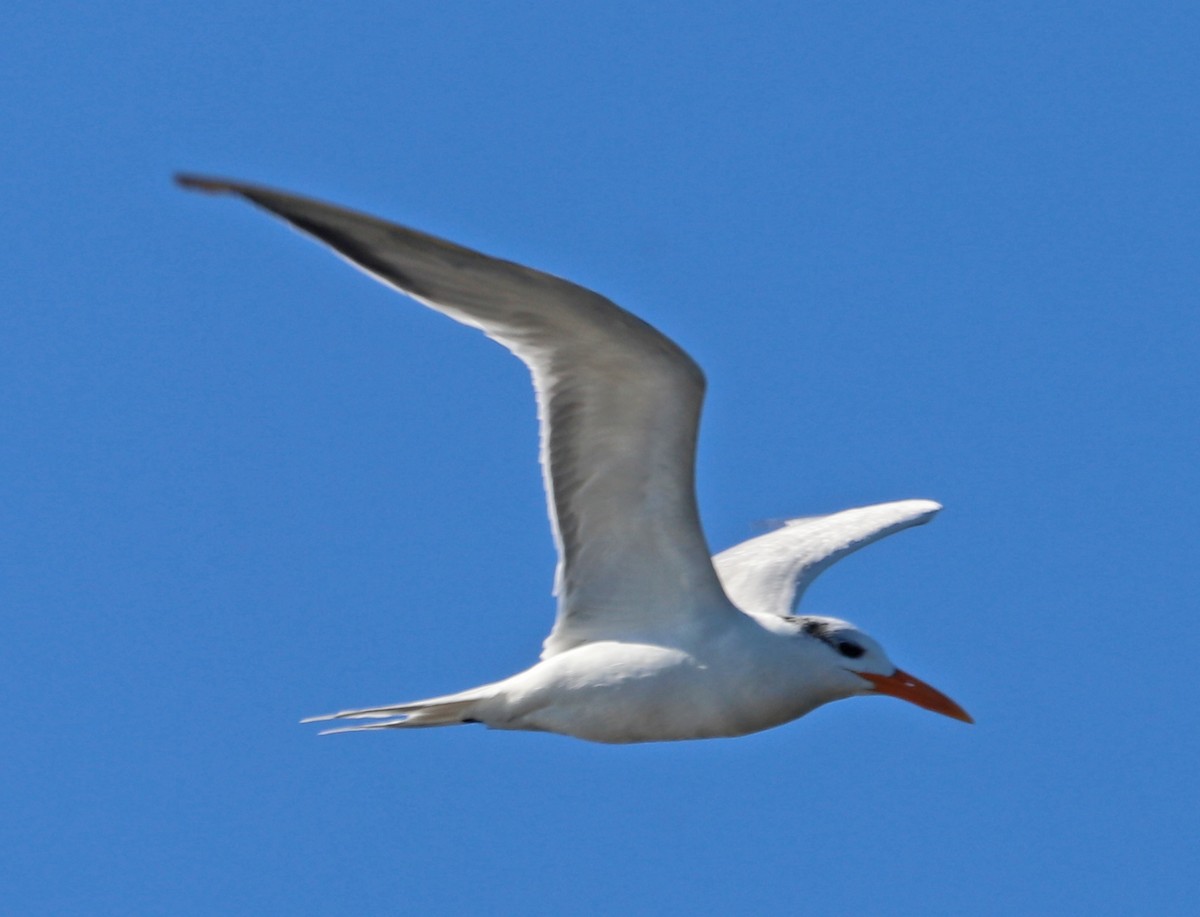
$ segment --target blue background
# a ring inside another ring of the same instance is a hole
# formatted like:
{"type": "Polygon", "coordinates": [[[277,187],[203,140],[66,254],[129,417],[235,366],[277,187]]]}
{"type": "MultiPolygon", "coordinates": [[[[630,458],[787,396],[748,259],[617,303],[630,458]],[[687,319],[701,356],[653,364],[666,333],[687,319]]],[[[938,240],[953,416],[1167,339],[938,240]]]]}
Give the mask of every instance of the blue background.
{"type": "Polygon", "coordinates": [[[231,3],[57,3],[9,8],[1,34],[3,270],[0,274],[0,696],[4,700],[0,897],[12,914],[832,914],[1193,913],[1197,900],[1197,412],[1200,15],[1190,3],[231,3]],[[838,565],[808,594],[805,609],[848,617],[882,640],[898,663],[957,698],[979,721],[972,728],[887,699],[835,703],[790,726],[739,740],[619,747],[469,728],[317,739],[300,716],[457,690],[510,674],[532,662],[552,619],[552,550],[535,459],[535,415],[524,367],[487,340],[397,296],[242,203],[184,195],[168,180],[177,168],[259,181],[368,210],[594,287],[656,324],[695,355],[711,379],[699,461],[699,500],[714,551],[755,533],[762,520],[911,496],[942,500],[943,516],[838,565]]]}

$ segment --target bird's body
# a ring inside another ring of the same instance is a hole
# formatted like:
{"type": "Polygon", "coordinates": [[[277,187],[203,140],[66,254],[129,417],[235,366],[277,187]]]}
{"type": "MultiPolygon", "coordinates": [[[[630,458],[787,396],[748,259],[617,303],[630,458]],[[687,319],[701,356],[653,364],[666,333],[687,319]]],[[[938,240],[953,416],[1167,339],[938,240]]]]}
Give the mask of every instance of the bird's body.
{"type": "MultiPolygon", "coordinates": [[[[858,688],[847,676],[847,685],[830,685],[819,691],[792,636],[782,635],[747,615],[713,633],[697,633],[696,638],[654,642],[604,641],[585,644],[550,657],[505,680],[450,697],[445,707],[430,706],[407,721],[409,725],[440,725],[441,717],[481,722],[493,728],[553,732],[604,743],[619,743],[737,736],[773,727],[801,716],[822,703],[840,697],[837,687],[858,688]]],[[[372,728],[387,727],[386,719],[372,728]]]]}
{"type": "Polygon", "coordinates": [[[655,644],[605,642],[588,644],[549,659],[499,684],[490,696],[473,707],[469,716],[495,728],[547,731],[605,743],[616,743],[735,736],[765,729],[796,718],[815,705],[815,698],[796,690],[805,687],[798,678],[776,679],[768,676],[797,671],[794,663],[757,629],[750,627],[726,633],[697,652],[655,644]],[[740,664],[754,659],[753,668],[740,664]]]}
{"type": "Polygon", "coordinates": [[[959,705],[895,667],[875,641],[842,620],[792,614],[803,590],[828,564],[888,534],[929,520],[941,507],[928,500],[899,501],[795,521],[710,558],[695,503],[693,466],[704,379],[698,367],[678,346],[641,320],[593,292],[557,278],[358,213],[269,189],[223,180],[180,177],[187,188],[240,195],[330,246],[353,264],[437,311],[483,331],[519,356],[532,370],[542,426],[542,461],[550,514],[560,558],[556,582],[559,612],[538,664],[509,678],[454,695],[312,718],[372,721],[332,731],[423,727],[478,722],[493,728],[547,731],[609,744],[743,735],[788,722],[829,701],[860,694],[888,693],[969,722],[959,705]]]}

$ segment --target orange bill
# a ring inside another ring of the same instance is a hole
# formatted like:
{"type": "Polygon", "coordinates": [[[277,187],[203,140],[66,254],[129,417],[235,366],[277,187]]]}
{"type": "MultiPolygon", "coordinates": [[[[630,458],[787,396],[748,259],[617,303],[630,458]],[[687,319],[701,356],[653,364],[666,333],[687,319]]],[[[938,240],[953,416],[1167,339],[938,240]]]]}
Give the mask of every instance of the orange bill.
{"type": "Polygon", "coordinates": [[[968,723],[974,723],[973,719],[964,709],[951,699],[936,689],[902,670],[897,669],[890,675],[884,675],[862,672],[855,673],[873,684],[878,692],[905,700],[918,706],[968,723]]]}

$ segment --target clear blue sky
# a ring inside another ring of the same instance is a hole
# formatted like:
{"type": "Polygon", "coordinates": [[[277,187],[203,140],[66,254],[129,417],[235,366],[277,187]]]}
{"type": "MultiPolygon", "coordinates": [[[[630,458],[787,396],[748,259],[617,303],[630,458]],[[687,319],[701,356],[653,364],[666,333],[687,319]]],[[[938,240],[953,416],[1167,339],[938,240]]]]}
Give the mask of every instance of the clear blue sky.
{"type": "Polygon", "coordinates": [[[1187,3],[791,3],[83,4],[58,1],[9,9],[0,39],[4,269],[0,274],[0,689],[7,715],[0,765],[0,901],[13,914],[1186,914],[1197,907],[1198,389],[1200,254],[1200,14],[1187,3]],[[844,701],[770,733],[734,740],[618,748],[471,728],[318,739],[300,716],[465,688],[524,668],[550,626],[553,554],[536,465],[534,406],[523,367],[494,344],[388,291],[244,204],[183,194],[168,182],[175,169],[227,174],[345,203],[574,279],[608,295],[671,334],[706,368],[711,385],[699,460],[699,501],[714,550],[753,534],[762,520],[915,496],[944,502],[941,518],[844,561],[808,593],[805,609],[847,617],[880,638],[901,665],[951,694],[978,718],[972,728],[888,699],[844,701]]]}

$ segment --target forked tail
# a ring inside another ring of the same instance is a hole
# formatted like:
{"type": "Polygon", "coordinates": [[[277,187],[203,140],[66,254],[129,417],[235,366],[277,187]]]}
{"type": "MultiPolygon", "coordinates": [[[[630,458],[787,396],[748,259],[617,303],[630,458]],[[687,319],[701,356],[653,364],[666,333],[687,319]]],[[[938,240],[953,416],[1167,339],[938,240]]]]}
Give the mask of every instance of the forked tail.
{"type": "Polygon", "coordinates": [[[398,728],[412,728],[455,725],[478,721],[470,716],[471,708],[485,696],[476,691],[462,693],[395,705],[342,711],[332,714],[304,718],[301,723],[321,722],[345,719],[379,719],[379,722],[323,730],[319,735],[398,728]]]}

